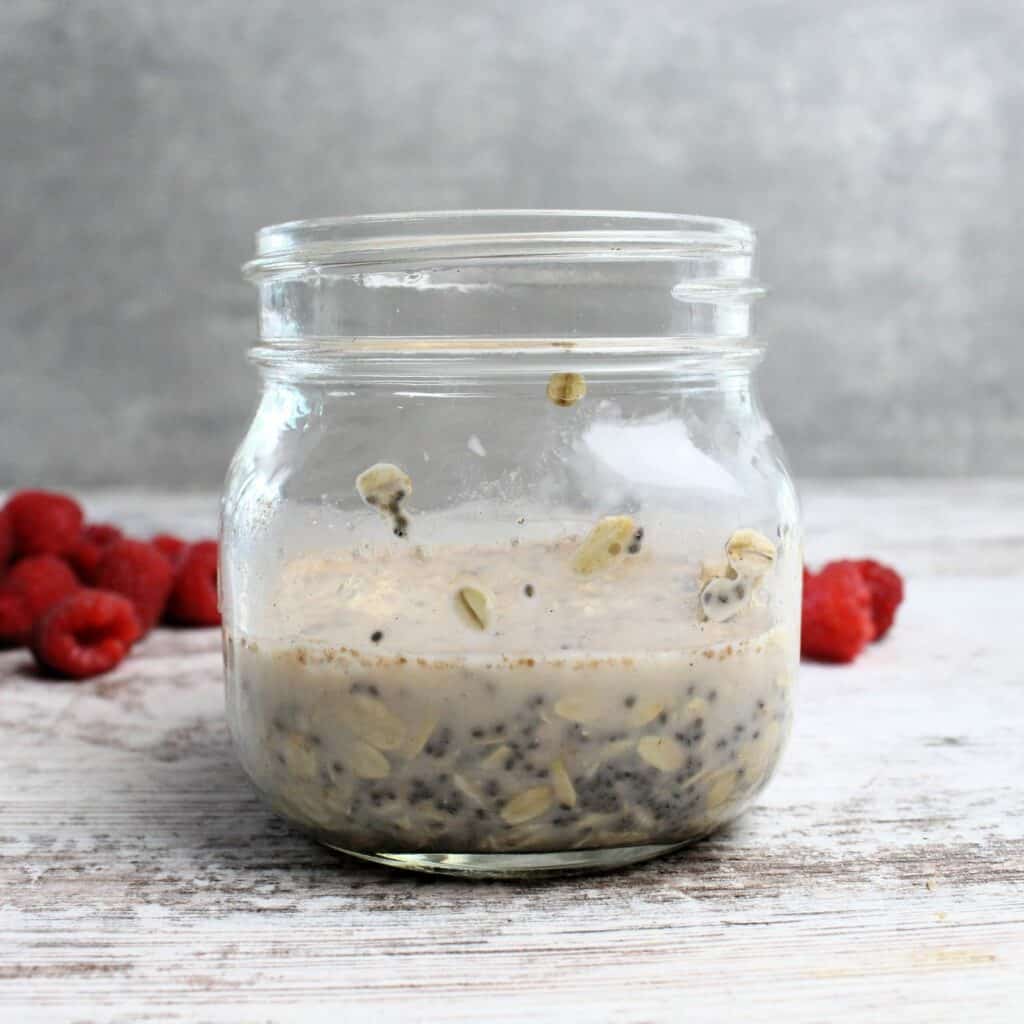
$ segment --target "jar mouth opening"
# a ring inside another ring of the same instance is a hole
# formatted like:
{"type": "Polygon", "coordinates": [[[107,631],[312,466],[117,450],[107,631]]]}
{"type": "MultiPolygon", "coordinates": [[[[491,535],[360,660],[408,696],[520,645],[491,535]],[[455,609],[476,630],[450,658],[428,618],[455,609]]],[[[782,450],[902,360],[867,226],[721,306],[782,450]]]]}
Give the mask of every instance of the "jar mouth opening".
{"type": "Polygon", "coordinates": [[[739,221],[722,218],[655,212],[503,209],[406,212],[299,220],[264,227],[255,234],[256,257],[243,266],[243,273],[251,280],[324,268],[496,262],[520,263],[681,261],[713,264],[732,259],[752,260],[756,242],[753,228],[739,221]]]}

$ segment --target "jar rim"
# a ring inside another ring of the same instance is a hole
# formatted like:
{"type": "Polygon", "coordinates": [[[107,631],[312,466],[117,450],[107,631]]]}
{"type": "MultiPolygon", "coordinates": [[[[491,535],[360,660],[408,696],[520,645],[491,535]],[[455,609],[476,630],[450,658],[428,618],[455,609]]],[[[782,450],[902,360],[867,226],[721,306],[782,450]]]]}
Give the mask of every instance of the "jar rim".
{"type": "Polygon", "coordinates": [[[737,256],[752,258],[756,242],[754,230],[742,221],[715,217],[655,212],[548,209],[461,209],[368,214],[289,221],[260,228],[255,235],[256,256],[242,267],[244,275],[251,280],[327,267],[362,267],[385,264],[458,263],[493,261],[540,262],[603,261],[715,261],[737,256]]]}

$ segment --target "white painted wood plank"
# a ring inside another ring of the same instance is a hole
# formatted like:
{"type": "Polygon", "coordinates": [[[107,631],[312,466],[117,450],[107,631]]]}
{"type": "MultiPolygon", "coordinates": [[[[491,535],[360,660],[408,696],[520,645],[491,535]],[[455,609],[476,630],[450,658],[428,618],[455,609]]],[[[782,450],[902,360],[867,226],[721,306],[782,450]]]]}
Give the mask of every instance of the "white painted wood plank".
{"type": "MultiPolygon", "coordinates": [[[[36,679],[23,652],[0,655],[0,1022],[297,1021],[656,1021],[785,1018],[789,1021],[1021,1020],[1024,997],[1024,677],[1017,643],[1024,595],[1024,481],[952,483],[845,482],[805,487],[809,559],[874,552],[909,570],[908,600],[894,633],[851,667],[803,666],[794,736],[779,776],[743,820],[689,852],[620,874],[533,884],[469,883],[399,874],[334,857],[297,834],[260,806],[234,761],[223,719],[217,633],[158,631],[115,674],[76,686],[36,679]]],[[[146,530],[181,525],[194,537],[213,527],[212,499],[109,494],[95,497],[90,509],[146,530]]]]}

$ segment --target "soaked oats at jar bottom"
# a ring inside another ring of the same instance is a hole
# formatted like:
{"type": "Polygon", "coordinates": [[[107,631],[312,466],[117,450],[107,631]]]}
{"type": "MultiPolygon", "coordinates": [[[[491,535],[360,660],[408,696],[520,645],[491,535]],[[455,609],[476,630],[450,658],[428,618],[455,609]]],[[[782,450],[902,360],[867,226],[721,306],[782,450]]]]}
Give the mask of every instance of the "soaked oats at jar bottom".
{"type": "Polygon", "coordinates": [[[316,776],[319,770],[319,758],[311,738],[298,734],[291,734],[281,746],[281,757],[287,770],[300,778],[312,778],[316,776]]]}
{"type": "Polygon", "coordinates": [[[569,809],[575,806],[577,801],[576,792],[563,762],[561,758],[551,763],[550,770],[551,783],[554,793],[560,804],[569,809]]]}
{"type": "Polygon", "coordinates": [[[387,777],[390,773],[390,763],[382,753],[363,741],[354,741],[348,749],[349,760],[353,772],[357,777],[367,779],[379,779],[387,777]]]}
{"type": "Polygon", "coordinates": [[[582,692],[570,694],[557,701],[554,706],[555,714],[570,721],[583,724],[593,721],[597,721],[607,714],[607,705],[612,702],[608,697],[599,694],[582,692]]]}
{"type": "Polygon", "coordinates": [[[663,737],[649,736],[644,738],[637,744],[637,751],[643,760],[660,771],[665,772],[674,772],[679,770],[683,763],[685,758],[684,750],[677,741],[663,737]]]}
{"type": "Polygon", "coordinates": [[[401,747],[406,737],[406,728],[403,722],[395,715],[377,698],[363,694],[355,694],[347,697],[337,697],[327,701],[323,714],[323,721],[337,728],[348,730],[358,738],[382,751],[391,751],[401,747]]]}
{"type": "Polygon", "coordinates": [[[632,728],[638,728],[646,725],[664,712],[664,705],[659,701],[651,700],[636,702],[629,706],[626,716],[626,724],[632,728]]]}
{"type": "Polygon", "coordinates": [[[439,719],[435,716],[429,716],[415,728],[407,733],[407,738],[406,742],[399,752],[401,756],[407,760],[411,760],[417,757],[424,748],[439,724],[439,719]]]}
{"type": "Polygon", "coordinates": [[[511,748],[504,744],[494,749],[480,764],[484,769],[491,770],[498,770],[509,758],[512,753],[511,748]]]}
{"type": "MultiPolygon", "coordinates": [[[[245,697],[232,707],[233,728],[245,768],[272,803],[336,846],[359,851],[432,852],[543,852],[685,842],[731,816],[756,793],[773,768],[788,729],[791,679],[796,665],[793,628],[776,625],[767,606],[758,603],[727,623],[699,622],[680,609],[697,604],[696,566],[658,556],[637,561],[624,587],[622,571],[579,575],[571,564],[576,551],[568,541],[560,547],[530,543],[473,554],[432,551],[426,561],[397,546],[370,558],[305,561],[280,583],[271,629],[229,639],[245,697]],[[455,581],[479,583],[485,572],[489,594],[502,613],[485,631],[467,607],[463,635],[454,617],[455,581]],[[314,642],[309,624],[336,630],[337,643],[314,642]],[[339,589],[337,580],[358,572],[361,587],[339,589]],[[369,638],[383,622],[385,640],[375,645],[369,638]],[[533,601],[522,593],[527,581],[536,588],[533,601]]],[[[630,521],[615,536],[628,541],[636,530],[630,521]]]]}
{"type": "Polygon", "coordinates": [[[547,785],[535,786],[519,794],[511,799],[502,811],[501,815],[505,822],[511,825],[521,824],[538,817],[546,812],[551,806],[554,800],[554,794],[551,787],[547,785]]]}

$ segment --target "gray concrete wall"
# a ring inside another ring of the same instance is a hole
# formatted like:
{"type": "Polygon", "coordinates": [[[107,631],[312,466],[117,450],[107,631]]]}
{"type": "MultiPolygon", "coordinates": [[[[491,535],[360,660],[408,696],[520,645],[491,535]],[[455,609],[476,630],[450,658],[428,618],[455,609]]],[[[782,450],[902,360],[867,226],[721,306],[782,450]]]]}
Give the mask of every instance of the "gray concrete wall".
{"type": "Polygon", "coordinates": [[[761,229],[764,278],[773,288],[760,322],[772,352],[763,372],[764,397],[799,473],[951,473],[1024,472],[1024,251],[1024,6],[1016,0],[940,0],[609,2],[207,0],[199,2],[4,0],[0,10],[0,481],[215,486],[253,405],[256,383],[243,358],[254,322],[254,296],[237,273],[258,225],[292,217],[445,206],[560,206],[662,209],[740,217],[761,229]]]}

